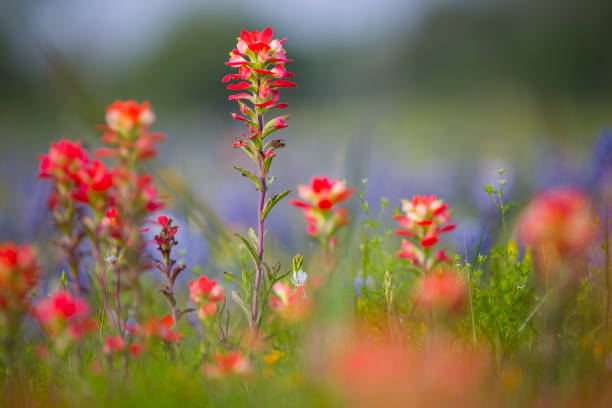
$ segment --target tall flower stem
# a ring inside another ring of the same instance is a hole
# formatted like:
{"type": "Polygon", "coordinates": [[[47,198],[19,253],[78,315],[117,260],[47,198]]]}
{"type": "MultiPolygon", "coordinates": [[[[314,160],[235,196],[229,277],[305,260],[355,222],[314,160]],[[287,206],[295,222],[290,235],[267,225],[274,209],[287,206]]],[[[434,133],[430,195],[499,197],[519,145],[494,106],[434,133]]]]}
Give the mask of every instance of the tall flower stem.
{"type": "MultiPolygon", "coordinates": [[[[264,218],[262,217],[267,190],[267,186],[266,179],[263,168],[263,152],[259,151],[258,167],[261,186],[258,210],[258,247],[257,252],[258,262],[256,266],[255,284],[254,286],[252,308],[251,325],[251,329],[255,329],[257,323],[258,311],[258,293],[260,285],[263,259],[264,245],[264,218]]],[[[263,114],[257,114],[260,135],[263,130],[263,114]]]]}
{"type": "MultiPolygon", "coordinates": [[[[293,61],[287,59],[283,45],[286,39],[272,39],[273,30],[269,27],[262,31],[242,31],[235,48],[230,53],[230,58],[226,65],[237,68],[239,72],[226,75],[222,78],[223,83],[239,79],[241,82],[226,85],[229,90],[243,92],[229,96],[229,100],[236,100],[240,108],[240,113],[231,113],[234,118],[244,123],[248,129],[248,134],[241,133],[242,138],[232,145],[244,151],[257,166],[257,174],[248,170],[234,166],[242,175],[250,179],[260,193],[258,207],[258,234],[257,251],[249,241],[241,237],[255,263],[255,275],[250,316],[249,320],[248,299],[244,299],[244,306],[252,331],[258,324],[259,303],[266,300],[259,297],[262,275],[264,244],[264,222],[271,209],[281,200],[289,194],[289,190],[272,196],[266,203],[267,186],[267,176],[273,159],[276,155],[275,150],[285,146],[282,139],[264,141],[269,135],[288,126],[289,115],[281,115],[264,124],[264,114],[272,110],[288,108],[288,103],[278,103],[279,95],[279,88],[288,88],[298,86],[285,78],[293,77],[293,73],[285,71],[285,63],[293,61]]],[[[250,282],[246,285],[251,287],[250,282]]]]}

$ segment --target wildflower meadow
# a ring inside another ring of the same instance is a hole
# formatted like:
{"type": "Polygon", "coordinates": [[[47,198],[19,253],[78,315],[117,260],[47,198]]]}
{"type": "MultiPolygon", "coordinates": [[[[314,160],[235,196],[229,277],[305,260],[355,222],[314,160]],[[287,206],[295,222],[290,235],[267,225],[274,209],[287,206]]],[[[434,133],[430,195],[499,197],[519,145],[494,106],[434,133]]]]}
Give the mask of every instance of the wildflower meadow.
{"type": "MultiPolygon", "coordinates": [[[[352,172],[323,172],[290,131],[294,122],[318,133],[317,120],[292,114],[292,92],[305,86],[298,75],[304,60],[292,59],[292,40],[269,28],[253,31],[234,27],[236,37],[206,39],[228,45],[229,58],[215,62],[227,72],[221,78],[202,73],[202,81],[227,88],[221,102],[231,102],[232,131],[217,137],[234,152],[216,159],[226,181],[223,190],[240,192],[223,198],[221,212],[208,206],[184,186],[196,183],[209,197],[223,194],[203,179],[180,180],[181,157],[162,169],[164,146],[181,144],[156,111],[156,100],[110,99],[89,125],[96,138],[84,140],[69,129],[23,166],[38,172],[30,184],[45,192],[37,199],[49,234],[42,240],[3,233],[0,245],[0,405],[8,407],[202,407],[206,406],[281,407],[419,407],[612,406],[612,270],[610,250],[612,205],[612,132],[603,130],[593,153],[596,170],[588,181],[544,186],[525,194],[516,193],[513,168],[491,167],[485,184],[476,176],[465,189],[480,198],[470,208],[482,221],[467,239],[467,223],[448,188],[436,182],[398,198],[393,184],[382,185],[352,172]],[[308,174],[286,189],[293,165],[308,169],[308,174]],[[229,222],[235,215],[245,222],[229,222]]],[[[425,169],[409,177],[428,179],[425,169]]],[[[443,177],[453,184],[456,176],[449,171],[443,177]]],[[[324,151],[328,145],[321,139],[316,151],[324,151]]],[[[401,170],[392,175],[402,183],[404,174],[401,170]]],[[[437,164],[435,150],[427,156],[437,164]]]]}

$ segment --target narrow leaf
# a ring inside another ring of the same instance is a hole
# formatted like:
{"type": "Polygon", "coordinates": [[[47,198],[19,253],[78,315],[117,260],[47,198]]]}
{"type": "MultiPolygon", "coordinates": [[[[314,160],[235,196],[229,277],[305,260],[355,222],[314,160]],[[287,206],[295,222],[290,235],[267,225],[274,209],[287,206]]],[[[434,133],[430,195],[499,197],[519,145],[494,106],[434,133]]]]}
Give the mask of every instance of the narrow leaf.
{"type": "Polygon", "coordinates": [[[259,245],[259,240],[253,228],[249,228],[248,232],[248,236],[251,241],[254,248],[258,247],[259,245]]]}
{"type": "Polygon", "coordinates": [[[239,167],[238,166],[234,166],[235,169],[242,173],[242,175],[249,178],[255,185],[257,189],[261,191],[262,190],[262,186],[260,181],[257,177],[247,170],[239,167]]]}
{"type": "Polygon", "coordinates": [[[259,265],[259,260],[257,256],[257,254],[255,250],[249,241],[249,240],[243,237],[239,234],[234,234],[239,237],[246,247],[248,251],[256,265],[259,265]]]}
{"type": "Polygon", "coordinates": [[[248,307],[243,301],[238,294],[238,293],[232,290],[231,294],[232,298],[240,307],[243,311],[245,315],[247,322],[250,323],[251,317],[251,313],[248,307]]]}
{"type": "Polygon", "coordinates": [[[287,190],[277,195],[273,195],[267,202],[262,212],[261,217],[261,221],[265,220],[266,217],[272,208],[285,197],[292,192],[290,191],[292,190],[287,190]]]}
{"type": "Polygon", "coordinates": [[[242,289],[246,291],[246,289],[244,286],[244,284],[238,277],[231,273],[226,271],[224,271],[223,274],[231,280],[235,281],[242,289]]]}

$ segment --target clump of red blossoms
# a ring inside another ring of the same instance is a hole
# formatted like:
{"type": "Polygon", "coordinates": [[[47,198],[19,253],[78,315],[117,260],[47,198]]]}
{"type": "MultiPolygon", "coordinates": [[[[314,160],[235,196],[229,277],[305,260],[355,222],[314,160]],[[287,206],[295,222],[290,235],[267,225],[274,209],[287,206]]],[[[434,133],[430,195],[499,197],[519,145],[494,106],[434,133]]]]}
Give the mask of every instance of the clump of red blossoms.
{"type": "Polygon", "coordinates": [[[116,132],[123,133],[128,133],[134,129],[142,126],[146,127],[153,123],[155,117],[152,111],[151,111],[149,102],[144,102],[140,104],[133,100],[123,101],[118,100],[107,107],[106,116],[106,121],[110,129],[116,132]]]}
{"type": "Polygon", "coordinates": [[[165,342],[172,342],[180,340],[182,338],[181,334],[172,330],[172,327],[174,323],[174,319],[171,315],[167,315],[161,318],[150,317],[146,320],[143,326],[143,333],[146,338],[151,339],[153,338],[161,340],[165,342]]]}
{"type": "Polygon", "coordinates": [[[234,118],[245,123],[249,132],[241,134],[243,138],[234,143],[234,147],[242,149],[257,165],[257,174],[238,167],[234,167],[252,181],[260,194],[258,208],[258,235],[253,296],[251,307],[251,328],[256,327],[259,305],[258,295],[261,281],[264,246],[264,222],[271,209],[283,198],[288,195],[289,191],[273,196],[266,201],[268,187],[272,180],[267,177],[272,161],[276,155],[275,150],[285,146],[284,141],[279,139],[266,141],[267,137],[276,131],[287,127],[289,115],[278,116],[266,122],[264,115],[273,110],[286,108],[288,104],[279,102],[279,88],[296,87],[296,84],[285,79],[294,76],[285,70],[285,63],[292,61],[287,59],[283,45],[285,40],[272,39],[273,31],[269,27],[262,31],[242,31],[235,49],[230,52],[230,60],[225,64],[239,69],[237,73],[226,75],[221,81],[225,83],[235,79],[241,82],[227,85],[229,90],[242,92],[230,96],[229,100],[234,100],[239,104],[240,114],[232,113],[234,118]]]}
{"type": "Polygon", "coordinates": [[[218,303],[224,300],[223,288],[214,280],[209,280],[206,276],[201,275],[196,282],[190,281],[189,283],[191,300],[195,303],[197,307],[198,315],[201,319],[205,319],[215,313],[217,309],[217,303],[218,303]]]}
{"type": "Polygon", "coordinates": [[[239,351],[230,352],[226,354],[219,351],[213,354],[213,358],[214,364],[205,364],[203,367],[204,374],[209,378],[214,379],[231,376],[246,378],[250,376],[252,372],[252,368],[249,359],[244,357],[239,351]]]}
{"type": "Polygon", "coordinates": [[[545,191],[535,197],[528,205],[522,213],[518,222],[517,232],[519,240],[525,245],[532,248],[535,253],[540,271],[546,276],[558,269],[560,262],[567,261],[581,254],[593,239],[595,232],[595,219],[589,200],[585,194],[577,190],[569,188],[545,191]]]}
{"type": "Polygon", "coordinates": [[[443,249],[433,253],[433,248],[439,241],[440,234],[451,231],[457,227],[453,224],[449,224],[451,212],[443,201],[434,195],[428,196],[415,195],[412,200],[402,200],[402,214],[393,216],[398,222],[400,229],[396,231],[396,235],[408,238],[402,240],[401,249],[397,256],[401,258],[410,259],[415,266],[425,272],[435,267],[438,263],[450,261],[443,249]]]}
{"type": "Polygon", "coordinates": [[[108,336],[105,340],[104,346],[102,348],[103,353],[108,354],[113,354],[118,353],[122,351],[126,348],[128,344],[126,340],[119,336],[108,336]]]}
{"type": "Polygon", "coordinates": [[[455,270],[448,268],[443,268],[431,272],[422,277],[420,282],[416,288],[415,293],[416,303],[428,309],[446,312],[457,312],[461,310],[466,298],[466,285],[464,280],[455,270]]]}
{"type": "Polygon", "coordinates": [[[86,334],[96,329],[97,326],[95,322],[90,316],[90,309],[88,303],[82,298],[73,296],[63,291],[59,291],[52,294],[47,298],[43,299],[35,306],[33,314],[54,342],[57,348],[60,352],[64,350],[72,343],[79,340],[86,334]]]}
{"type": "Polygon", "coordinates": [[[356,407],[382,406],[387,407],[456,407],[495,406],[496,404],[489,400],[489,383],[488,362],[484,354],[461,347],[457,342],[443,339],[434,340],[420,347],[387,339],[372,339],[364,333],[356,333],[355,338],[342,341],[337,350],[331,355],[329,372],[344,393],[349,406],[356,407]]]}
{"type": "Polygon", "coordinates": [[[116,165],[112,171],[113,179],[112,204],[101,221],[103,228],[116,242],[115,246],[124,252],[124,262],[116,266],[124,270],[130,287],[138,287],[138,279],[140,272],[148,266],[141,252],[145,246],[141,233],[148,216],[164,206],[158,200],[157,191],[153,184],[153,177],[145,172],[141,162],[156,156],[156,143],[165,139],[165,135],[150,132],[149,127],[154,121],[155,117],[148,102],[138,103],[130,99],[129,101],[116,101],[106,108],[106,125],[97,126],[103,132],[102,142],[109,147],[96,150],[96,156],[116,158],[116,165]]]}
{"type": "Polygon", "coordinates": [[[96,150],[96,155],[103,157],[117,157],[120,161],[141,160],[152,158],[158,153],[155,144],[166,139],[162,133],[150,133],[148,127],[156,120],[148,102],[139,103],[133,100],[123,101],[117,100],[106,108],[106,125],[99,125],[98,129],[103,131],[102,142],[110,147],[96,150]]]}
{"type": "Polygon", "coordinates": [[[66,255],[70,269],[70,273],[75,283],[75,287],[79,291],[79,266],[81,258],[79,247],[85,235],[82,220],[84,205],[90,205],[95,209],[102,210],[106,202],[106,193],[112,184],[112,178],[103,163],[97,160],[91,161],[89,155],[80,143],[62,139],[57,143],[52,143],[48,153],[39,155],[39,178],[52,180],[53,189],[48,201],[49,207],[52,211],[54,222],[61,234],[61,238],[57,242],[66,255]]]}
{"type": "Polygon", "coordinates": [[[301,319],[307,315],[310,309],[310,303],[305,294],[305,285],[292,289],[287,283],[278,282],[273,285],[274,294],[270,295],[270,308],[276,312],[280,317],[288,321],[296,321],[301,319]]]}
{"type": "Polygon", "coordinates": [[[5,326],[13,327],[18,321],[19,316],[29,307],[29,302],[28,295],[38,283],[39,279],[39,269],[36,256],[33,250],[27,245],[17,245],[11,242],[7,242],[0,244],[0,327],[5,326]],[[13,319],[13,315],[17,320],[13,319]]]}
{"type": "Polygon", "coordinates": [[[353,193],[354,189],[346,187],[346,183],[335,179],[330,180],[327,176],[314,176],[311,180],[310,185],[298,185],[298,194],[301,199],[295,199],[291,200],[291,204],[303,210],[306,223],[306,232],[310,235],[320,240],[323,246],[327,247],[330,243],[334,234],[342,227],[350,223],[346,208],[339,208],[338,205],[349,198],[353,193]]]}

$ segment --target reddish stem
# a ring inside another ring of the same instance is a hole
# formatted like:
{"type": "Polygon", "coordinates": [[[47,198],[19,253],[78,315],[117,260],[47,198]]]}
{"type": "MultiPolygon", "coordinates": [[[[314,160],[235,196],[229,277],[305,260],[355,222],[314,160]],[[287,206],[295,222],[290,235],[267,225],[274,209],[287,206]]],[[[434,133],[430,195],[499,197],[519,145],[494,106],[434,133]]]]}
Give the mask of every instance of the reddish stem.
{"type": "MultiPolygon", "coordinates": [[[[261,185],[258,212],[258,249],[257,253],[258,261],[256,267],[255,285],[254,287],[252,307],[251,329],[255,329],[258,315],[258,293],[260,285],[261,277],[264,246],[264,221],[262,216],[267,190],[267,186],[265,174],[263,174],[263,152],[259,151],[258,167],[261,185]]],[[[260,137],[263,131],[263,114],[258,114],[258,121],[260,137]]]]}

